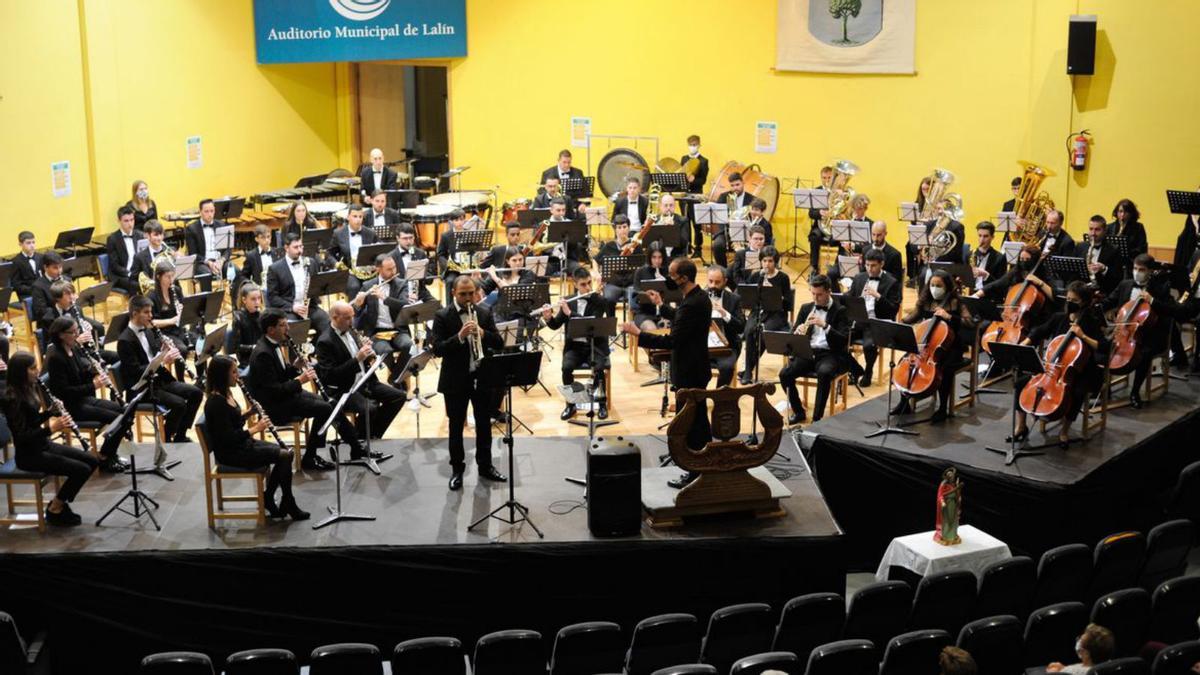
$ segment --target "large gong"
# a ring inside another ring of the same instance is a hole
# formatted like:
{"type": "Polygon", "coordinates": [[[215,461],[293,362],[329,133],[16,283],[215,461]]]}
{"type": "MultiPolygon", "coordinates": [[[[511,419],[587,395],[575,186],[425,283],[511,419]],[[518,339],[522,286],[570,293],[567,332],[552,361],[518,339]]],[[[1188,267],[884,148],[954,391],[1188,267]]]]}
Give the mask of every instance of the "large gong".
{"type": "Polygon", "coordinates": [[[606,197],[611,198],[616,193],[624,192],[626,179],[631,176],[635,176],[640,180],[643,191],[649,188],[649,179],[650,167],[645,158],[635,150],[627,148],[616,148],[609,151],[601,158],[597,167],[596,176],[602,192],[606,197]]]}

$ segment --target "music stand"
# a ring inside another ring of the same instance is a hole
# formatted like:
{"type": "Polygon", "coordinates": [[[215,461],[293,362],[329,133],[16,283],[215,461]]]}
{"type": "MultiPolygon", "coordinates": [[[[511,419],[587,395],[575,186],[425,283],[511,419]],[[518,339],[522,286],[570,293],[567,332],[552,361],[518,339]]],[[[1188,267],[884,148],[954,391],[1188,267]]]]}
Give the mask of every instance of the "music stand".
{"type": "MultiPolygon", "coordinates": [[[[136,466],[136,455],[130,454],[130,466],[129,473],[131,477],[130,489],[94,523],[99,527],[113,512],[119,510],[137,520],[144,514],[150,518],[156,530],[162,530],[160,525],[152,512],[152,508],[159,508],[159,503],[138,488],[137,475],[148,471],[144,470],[139,471],[136,466]],[[133,511],[128,511],[121,506],[128,498],[133,500],[133,511]]],[[[133,415],[136,408],[146,394],[148,390],[143,390],[126,403],[125,408],[121,414],[106,430],[105,435],[110,431],[115,430],[128,415],[133,415]]]]}
{"type": "MultiPolygon", "coordinates": [[[[418,326],[431,320],[440,308],[440,304],[435,299],[408,305],[402,307],[397,317],[396,323],[410,326],[410,335],[415,339],[418,333],[418,326]]],[[[420,391],[420,373],[424,366],[424,362],[415,364],[412,362],[422,357],[422,353],[410,358],[404,369],[397,377],[393,378],[394,383],[402,380],[406,373],[411,372],[415,375],[414,382],[413,400],[418,404],[413,408],[416,413],[418,437],[419,437],[420,413],[420,407],[432,407],[426,402],[431,398],[437,395],[437,392],[423,396],[420,391]]],[[[431,354],[427,350],[423,353],[431,354]]],[[[424,361],[429,361],[427,356],[424,361]]]]}
{"type": "Polygon", "coordinates": [[[1015,212],[1007,211],[1001,211],[996,214],[996,221],[995,226],[996,232],[1010,233],[1016,229],[1016,216],[1015,212]]]}
{"type": "MultiPolygon", "coordinates": [[[[515,284],[500,288],[497,304],[497,314],[518,315],[532,319],[535,329],[526,329],[526,335],[536,351],[549,346],[542,339],[537,329],[541,324],[540,309],[550,304],[549,283],[515,284]]],[[[550,390],[541,382],[539,374],[535,382],[550,396],[550,390]]],[[[520,387],[527,392],[532,388],[532,384],[528,387],[520,387]]],[[[522,427],[528,428],[523,422],[522,427]]]]}
{"type": "Polygon", "coordinates": [[[77,249],[82,246],[85,246],[89,244],[96,228],[92,226],[83,227],[60,231],[57,235],[55,244],[53,248],[59,250],[63,250],[70,249],[73,257],[78,256],[77,249]]]}
{"type": "Polygon", "coordinates": [[[370,244],[361,245],[358,250],[358,254],[354,262],[354,266],[359,267],[374,267],[376,258],[380,255],[386,255],[397,247],[390,243],[374,243],[370,244]]]}
{"type": "Polygon", "coordinates": [[[611,225],[611,221],[609,220],[607,210],[601,206],[593,207],[589,206],[582,209],[586,221],[589,227],[611,225]]]}
{"type": "Polygon", "coordinates": [[[302,231],[301,238],[304,248],[303,256],[313,257],[317,254],[330,248],[333,240],[334,230],[330,228],[307,228],[302,231]]]}
{"type": "Polygon", "coordinates": [[[349,390],[342,394],[329,417],[318,433],[325,434],[332,425],[335,429],[335,436],[330,446],[330,450],[335,468],[335,484],[336,506],[328,506],[329,516],[313,524],[312,528],[316,530],[341,521],[372,521],[377,518],[372,515],[355,514],[342,512],[342,495],[340,475],[340,467],[342,463],[338,457],[339,449],[343,440],[335,424],[351,396],[358,391],[361,386],[367,379],[361,372],[349,390]]]}
{"type": "Polygon", "coordinates": [[[174,261],[175,269],[175,281],[179,281],[195,279],[195,271],[196,255],[178,256],[174,261]]]}
{"type": "Polygon", "coordinates": [[[651,172],[649,175],[649,183],[659,185],[663,193],[688,192],[686,174],[682,173],[659,173],[651,172]]]}
{"type": "MultiPolygon", "coordinates": [[[[309,319],[301,319],[296,321],[290,321],[287,327],[289,336],[295,344],[300,345],[308,342],[308,334],[311,327],[311,323],[309,319]]],[[[293,359],[298,358],[300,354],[292,354],[293,359]]]]}
{"type": "Polygon", "coordinates": [[[962,263],[932,261],[928,263],[931,270],[943,270],[958,282],[959,288],[973,288],[974,274],[972,266],[962,263]]]}
{"type": "Polygon", "coordinates": [[[843,279],[851,279],[861,271],[861,264],[858,255],[837,255],[837,265],[839,276],[843,279]]]}
{"type": "MultiPolygon", "coordinates": [[[[162,430],[159,424],[154,424],[155,451],[153,468],[144,469],[137,472],[154,474],[173,482],[174,478],[169,470],[182,462],[178,460],[168,460],[162,441],[162,430]]],[[[160,348],[160,352],[153,358],[144,370],[140,379],[129,390],[135,392],[145,391],[148,397],[157,408],[154,391],[157,371],[163,366],[167,353],[160,348]]],[[[141,396],[131,396],[127,408],[135,401],[139,400],[141,396]]],[[[131,472],[137,471],[131,468],[131,472]]]]}
{"type": "Polygon", "coordinates": [[[94,309],[96,305],[105,303],[111,291],[112,285],[108,282],[103,282],[87,288],[80,292],[76,299],[76,303],[80,308],[85,309],[89,307],[93,309],[93,319],[95,314],[94,309]]]}
{"type": "Polygon", "coordinates": [[[608,339],[616,335],[616,317],[571,317],[567,323],[565,334],[566,339],[586,338],[589,342],[590,354],[589,361],[593,371],[592,379],[588,389],[589,408],[586,422],[571,419],[567,423],[587,427],[589,440],[594,440],[596,428],[616,424],[613,420],[596,420],[596,402],[595,391],[597,380],[597,373],[602,372],[597,363],[597,355],[594,338],[601,337],[608,339]]]}
{"type": "Polygon", "coordinates": [[[426,349],[409,359],[404,369],[395,379],[402,380],[407,373],[413,376],[414,387],[413,396],[409,403],[410,409],[414,411],[416,418],[416,437],[420,439],[420,413],[422,407],[431,407],[426,401],[436,395],[436,393],[425,395],[421,395],[419,382],[421,373],[433,357],[433,351],[426,349]]]}
{"type": "Polygon", "coordinates": [[[467,253],[472,255],[480,251],[491,248],[495,230],[485,229],[483,230],[464,230],[451,232],[451,238],[452,256],[458,253],[467,253]]]}
{"type": "Polygon", "coordinates": [[[228,198],[214,200],[215,219],[220,220],[226,220],[240,217],[243,213],[246,200],[244,197],[230,197],[228,198]]]}
{"type": "Polygon", "coordinates": [[[563,221],[553,221],[549,223],[547,242],[562,243],[563,258],[559,271],[561,279],[565,284],[567,265],[572,244],[583,243],[588,235],[586,222],[577,220],[565,220],[563,221]]]}
{"type": "Polygon", "coordinates": [[[1123,235],[1112,234],[1104,237],[1105,241],[1117,250],[1119,258],[1124,261],[1130,261],[1131,259],[1129,248],[1129,242],[1127,237],[1123,235]]]}
{"type": "Polygon", "coordinates": [[[508,460],[508,479],[509,496],[506,502],[470,524],[466,530],[470,531],[482,523],[492,518],[511,525],[526,521],[542,539],[544,534],[529,517],[529,509],[516,500],[515,493],[516,478],[514,468],[512,398],[512,387],[517,386],[531,386],[537,382],[543,353],[539,351],[494,354],[481,360],[476,371],[477,387],[488,388],[502,388],[506,390],[507,410],[506,432],[501,441],[507,446],[508,460]],[[508,508],[508,518],[499,514],[508,508]]]}
{"type": "MultiPolygon", "coordinates": [[[[361,458],[353,458],[339,462],[344,465],[363,466],[376,475],[382,475],[377,462],[393,458],[393,454],[382,454],[377,458],[372,456],[371,441],[371,409],[372,399],[364,395],[365,404],[364,408],[364,428],[366,436],[366,456],[361,458]]],[[[355,376],[359,379],[354,386],[355,390],[376,374],[385,363],[384,359],[376,356],[374,362],[370,367],[355,376]]]]}
{"type": "Polygon", "coordinates": [[[547,220],[550,216],[550,212],[549,208],[539,209],[541,208],[531,208],[526,210],[517,211],[517,219],[520,226],[525,229],[534,228],[543,221],[547,220]]]}
{"type": "Polygon", "coordinates": [[[427,279],[427,272],[430,258],[422,258],[420,259],[411,259],[405,267],[405,273],[403,279],[406,282],[418,282],[423,286],[427,279]]]}
{"type": "Polygon", "coordinates": [[[700,226],[703,233],[709,235],[711,247],[712,238],[726,231],[729,223],[729,215],[728,205],[724,203],[706,202],[693,204],[693,221],[700,226]]]}
{"type": "Polygon", "coordinates": [[[309,300],[316,299],[319,305],[320,300],[326,296],[345,292],[349,274],[349,270],[332,270],[324,272],[319,272],[313,275],[309,285],[309,300]]]}
{"type": "Polygon", "coordinates": [[[748,241],[750,221],[745,219],[735,219],[728,222],[728,243],[731,248],[736,244],[748,245],[748,241]]]}
{"type": "Polygon", "coordinates": [[[856,244],[868,244],[871,240],[871,233],[870,235],[871,224],[865,221],[847,220],[835,220],[830,222],[832,238],[840,243],[843,242],[850,242],[856,244]]]}
{"type": "MultiPolygon", "coordinates": [[[[646,254],[635,253],[628,255],[610,255],[599,258],[600,270],[602,281],[612,283],[625,289],[624,297],[626,301],[622,307],[622,321],[628,320],[631,294],[629,288],[633,282],[632,275],[639,269],[646,264],[646,254]]],[[[624,349],[627,345],[625,332],[620,332],[614,340],[610,340],[610,344],[619,342],[624,349]]]]}
{"type": "Polygon", "coordinates": [[[384,190],[386,197],[386,208],[390,208],[395,210],[416,208],[421,202],[422,193],[418,190],[406,189],[384,190]]]}
{"type": "Polygon", "coordinates": [[[1011,465],[1021,456],[1045,454],[1041,451],[1034,449],[1018,450],[1015,428],[1021,390],[1018,385],[1024,372],[1033,376],[1044,372],[1041,360],[1036,349],[1032,346],[994,342],[991,346],[994,361],[1014,371],[1012,408],[1011,415],[1009,448],[985,446],[985,450],[1005,454],[1005,465],[1011,465]]]}
{"type": "Polygon", "coordinates": [[[183,296],[180,301],[181,308],[179,326],[189,326],[202,325],[204,312],[207,299],[207,294],[194,294],[183,296]]]}
{"type": "Polygon", "coordinates": [[[1200,214],[1200,192],[1194,191],[1166,190],[1166,194],[1170,211],[1177,214],[1194,215],[1200,214]]]}
{"type": "Polygon", "coordinates": [[[1025,243],[1014,241],[1005,241],[1001,246],[1002,250],[1005,255],[1007,263],[1011,266],[1018,262],[1020,253],[1025,247],[1025,243]]]}
{"type": "Polygon", "coordinates": [[[85,257],[75,257],[64,260],[62,264],[62,276],[71,279],[76,279],[95,275],[96,263],[96,259],[92,256],[85,257]]]}
{"type": "Polygon", "coordinates": [[[1090,278],[1086,259],[1069,256],[1060,256],[1054,255],[1046,259],[1047,268],[1065,284],[1073,280],[1090,278]]]}
{"type": "Polygon", "coordinates": [[[898,206],[897,213],[898,220],[911,223],[918,221],[920,218],[920,210],[916,202],[902,202],[898,206]]]}
{"type": "Polygon", "coordinates": [[[562,181],[562,192],[567,196],[576,199],[591,198],[594,194],[595,176],[586,176],[582,178],[567,178],[562,181]]]}
{"type": "Polygon", "coordinates": [[[665,249],[670,249],[673,251],[680,246],[680,240],[679,227],[672,225],[653,225],[643,234],[642,243],[644,250],[649,251],[652,244],[656,242],[661,242],[661,246],[665,249]]]}
{"type": "Polygon", "coordinates": [[[895,362],[895,354],[897,350],[913,355],[920,351],[917,345],[915,333],[912,326],[900,322],[875,319],[869,319],[867,328],[872,333],[877,349],[890,348],[889,357],[889,377],[887,386],[886,421],[880,428],[865,435],[865,439],[892,433],[906,435],[918,435],[917,432],[892,425],[892,397],[895,362]]]}
{"type": "Polygon", "coordinates": [[[909,243],[919,248],[924,247],[929,245],[928,232],[926,227],[922,223],[917,225],[909,225],[907,228],[909,239],[909,243]]]}

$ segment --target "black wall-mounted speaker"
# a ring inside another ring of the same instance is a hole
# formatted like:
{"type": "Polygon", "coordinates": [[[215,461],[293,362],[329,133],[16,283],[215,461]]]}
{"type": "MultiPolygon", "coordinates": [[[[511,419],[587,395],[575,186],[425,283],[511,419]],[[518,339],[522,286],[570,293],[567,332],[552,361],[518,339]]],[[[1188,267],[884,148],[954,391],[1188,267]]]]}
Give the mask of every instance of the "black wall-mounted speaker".
{"type": "Polygon", "coordinates": [[[1067,52],[1067,75],[1094,75],[1095,62],[1097,15],[1071,15],[1069,23],[1068,45],[1067,52]]]}

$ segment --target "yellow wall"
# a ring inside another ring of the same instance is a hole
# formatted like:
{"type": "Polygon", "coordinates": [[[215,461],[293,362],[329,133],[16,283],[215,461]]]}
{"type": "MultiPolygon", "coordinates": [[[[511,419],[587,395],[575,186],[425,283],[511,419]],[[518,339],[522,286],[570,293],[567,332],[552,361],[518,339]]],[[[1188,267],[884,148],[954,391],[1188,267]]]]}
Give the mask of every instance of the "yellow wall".
{"type": "MultiPolygon", "coordinates": [[[[1172,91],[1171,72],[1200,61],[1200,46],[1189,30],[1200,17],[1200,5],[1186,0],[1156,0],[1154,10],[1122,0],[923,0],[918,4],[916,76],[846,76],[774,72],[775,1],[733,3],[722,0],[655,2],[631,0],[573,4],[566,23],[555,1],[468,2],[468,57],[452,63],[450,74],[452,165],[472,165],[463,186],[499,186],[505,197],[529,196],[540,173],[569,142],[569,116],[591,116],[594,133],[660,136],[663,154],[680,155],[687,133],[699,133],[715,171],[728,159],[760,163],[768,172],[784,177],[816,178],[817,168],[835,158],[850,158],[863,169],[851,185],[873,197],[872,214],[894,221],[897,202],[912,199],[919,179],[937,165],[954,171],[971,222],[992,217],[1005,199],[1019,159],[1030,159],[1059,172],[1045,187],[1067,212],[1069,230],[1081,232],[1092,212],[1108,212],[1119,197],[1129,196],[1141,205],[1152,243],[1173,244],[1180,220],[1167,212],[1163,189],[1196,186],[1200,128],[1185,110],[1196,110],[1196,92],[1172,91]],[[1074,13],[1099,13],[1099,75],[1073,83],[1065,73],[1067,17],[1074,13]],[[1078,176],[1067,173],[1066,136],[1086,126],[1097,138],[1090,170],[1078,176]],[[772,156],[753,152],[753,125],[757,119],[778,121],[780,151],[772,156]],[[583,77],[570,75],[562,65],[564,52],[578,55],[583,77]],[[683,68],[666,76],[660,65],[673,60],[683,68]]],[[[576,150],[576,164],[584,164],[584,151],[576,150]]],[[[893,227],[892,240],[901,241],[904,235],[893,227]]],[[[607,147],[592,152],[594,164],[607,147]]]]}
{"type": "MultiPolygon", "coordinates": [[[[132,180],[146,179],[161,211],[192,209],[200,198],[288,187],[300,176],[328,171],[350,157],[347,147],[353,122],[344,112],[349,97],[332,64],[257,66],[254,54],[252,3],[248,0],[170,0],[45,0],[29,3],[6,3],[0,52],[6,64],[5,77],[20,78],[4,89],[0,115],[3,156],[20,158],[19,162],[4,161],[0,173],[0,227],[14,235],[0,234],[0,251],[16,250],[14,223],[32,226],[42,244],[52,243],[53,233],[66,227],[92,224],[105,231],[115,227],[115,208],[129,199],[132,180]],[[49,191],[49,162],[70,157],[76,192],[69,198],[54,200],[49,191]],[[185,138],[202,135],[204,158],[202,169],[186,168],[185,138]]],[[[347,67],[336,66],[344,79],[347,67]]]]}

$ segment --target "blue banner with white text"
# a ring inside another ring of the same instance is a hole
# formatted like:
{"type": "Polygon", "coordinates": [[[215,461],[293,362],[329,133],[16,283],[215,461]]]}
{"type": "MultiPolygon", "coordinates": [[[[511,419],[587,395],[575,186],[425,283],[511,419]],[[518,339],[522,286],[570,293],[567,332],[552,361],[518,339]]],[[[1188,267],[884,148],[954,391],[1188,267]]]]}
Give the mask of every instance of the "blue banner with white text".
{"type": "Polygon", "coordinates": [[[254,0],[254,14],[257,62],[261,64],[358,61],[457,57],[466,56],[466,23],[465,0],[254,0]]]}

